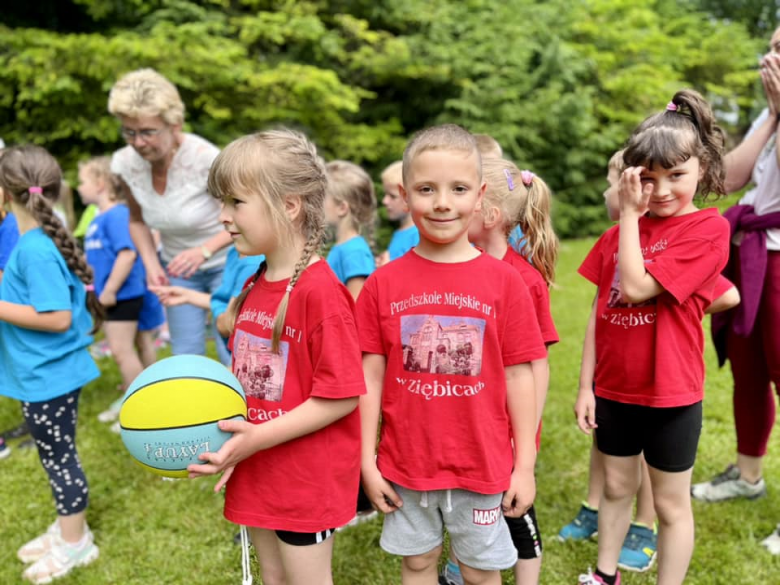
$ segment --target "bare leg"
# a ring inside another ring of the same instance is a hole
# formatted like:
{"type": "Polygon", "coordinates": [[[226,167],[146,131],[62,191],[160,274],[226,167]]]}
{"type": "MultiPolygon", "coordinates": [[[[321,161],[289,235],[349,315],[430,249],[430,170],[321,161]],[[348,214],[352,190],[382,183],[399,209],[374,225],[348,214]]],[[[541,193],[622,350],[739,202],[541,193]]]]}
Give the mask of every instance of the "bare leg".
{"type": "Polygon", "coordinates": [[[461,573],[463,576],[465,585],[501,585],[501,576],[499,570],[489,571],[477,569],[465,565],[461,563],[461,573]]]}
{"type": "Polygon", "coordinates": [[[740,470],[741,478],[750,483],[755,483],[761,479],[762,475],[762,470],[763,456],[754,457],[737,453],[737,466],[740,470]]]}
{"type": "Polygon", "coordinates": [[[542,561],[542,556],[532,559],[522,559],[518,560],[514,567],[515,583],[517,585],[538,585],[539,581],[542,561]]]}
{"type": "Polygon", "coordinates": [[[605,486],[599,509],[599,520],[598,559],[597,568],[608,574],[615,574],[617,570],[617,563],[621,549],[630,525],[632,504],[640,482],[639,456],[627,457],[617,457],[602,454],[605,471],[605,486]]]}
{"type": "Polygon", "coordinates": [[[437,563],[442,551],[442,546],[438,546],[424,554],[403,557],[401,564],[401,579],[402,585],[437,585],[438,579],[437,563]]]}
{"type": "Polygon", "coordinates": [[[282,562],[287,579],[287,585],[333,585],[331,564],[334,541],[333,536],[320,543],[304,546],[294,546],[278,540],[278,545],[281,555],[282,562]]]}
{"type": "Polygon", "coordinates": [[[591,447],[587,501],[588,506],[595,510],[598,509],[600,501],[604,488],[604,478],[605,474],[603,456],[597,448],[594,435],[591,447]]]}
{"type": "Polygon", "coordinates": [[[138,331],[136,335],[135,343],[139,353],[142,364],[144,368],[148,367],[157,361],[157,352],[154,343],[154,334],[150,331],[138,331]]]}
{"type": "Polygon", "coordinates": [[[283,565],[277,537],[274,531],[250,527],[246,527],[257,555],[261,570],[262,582],[266,585],[286,585],[284,566],[283,565]]]}
{"type": "Polygon", "coordinates": [[[694,541],[694,520],[691,506],[690,489],[692,469],[676,473],[664,472],[648,466],[659,524],[658,543],[658,585],[681,585],[684,581],[693,551],[694,541]]]}
{"type": "Polygon", "coordinates": [[[67,542],[73,544],[78,543],[84,536],[86,529],[86,512],[82,511],[78,513],[64,516],[58,516],[58,521],[61,533],[62,539],[67,542]]]}
{"type": "Polygon", "coordinates": [[[138,321],[106,321],[104,325],[105,335],[114,358],[122,376],[123,389],[127,388],[137,375],[142,371],[143,367],[134,346],[134,341],[137,330],[138,321]]]}
{"type": "Polygon", "coordinates": [[[651,527],[654,525],[656,518],[651,482],[648,469],[643,456],[641,456],[641,466],[642,474],[641,483],[637,494],[635,522],[651,527]]]}

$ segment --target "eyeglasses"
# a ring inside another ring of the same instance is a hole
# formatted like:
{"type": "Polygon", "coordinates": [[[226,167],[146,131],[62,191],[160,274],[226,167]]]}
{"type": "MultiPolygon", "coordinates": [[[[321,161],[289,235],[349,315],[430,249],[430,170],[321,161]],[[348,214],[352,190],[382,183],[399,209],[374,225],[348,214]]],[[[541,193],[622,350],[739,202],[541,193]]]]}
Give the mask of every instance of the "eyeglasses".
{"type": "Polygon", "coordinates": [[[122,127],[120,130],[121,135],[125,140],[129,142],[134,141],[138,136],[144,140],[148,140],[155,137],[161,132],[162,128],[152,129],[144,129],[137,131],[129,129],[122,127]]]}

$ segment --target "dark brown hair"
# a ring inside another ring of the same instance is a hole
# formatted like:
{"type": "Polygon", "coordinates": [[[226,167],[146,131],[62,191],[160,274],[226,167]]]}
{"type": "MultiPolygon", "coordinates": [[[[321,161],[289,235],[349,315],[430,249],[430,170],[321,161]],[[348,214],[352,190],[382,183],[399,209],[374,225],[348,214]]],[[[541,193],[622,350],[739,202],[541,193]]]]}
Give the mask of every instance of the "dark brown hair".
{"type": "MultiPolygon", "coordinates": [[[[73,237],[66,229],[53,211],[53,203],[59,198],[62,179],[62,174],[58,163],[43,147],[31,145],[7,148],[0,158],[0,187],[17,204],[25,207],[47,235],[53,241],[69,268],[86,286],[93,285],[94,278],[92,269],[87,263],[86,258],[73,237]],[[39,187],[43,193],[31,190],[31,187],[39,187]]],[[[105,311],[92,290],[87,292],[87,306],[94,319],[93,333],[99,329],[105,317],[105,311]]]]}
{"type": "Polygon", "coordinates": [[[649,117],[639,125],[627,142],[623,156],[625,166],[643,166],[651,169],[655,164],[667,169],[685,161],[694,156],[698,158],[703,172],[698,184],[698,193],[705,196],[711,192],[719,196],[725,195],[725,171],[723,162],[724,134],[722,130],[717,124],[710,106],[698,92],[687,88],[676,93],[665,110],[649,117]]]}

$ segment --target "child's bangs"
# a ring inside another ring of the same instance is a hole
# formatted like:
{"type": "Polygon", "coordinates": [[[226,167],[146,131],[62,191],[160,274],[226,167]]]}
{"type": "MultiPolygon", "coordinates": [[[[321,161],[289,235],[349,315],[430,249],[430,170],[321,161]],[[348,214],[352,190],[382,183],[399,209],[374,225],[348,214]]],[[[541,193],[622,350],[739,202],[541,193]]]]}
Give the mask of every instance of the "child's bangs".
{"type": "Polygon", "coordinates": [[[623,160],[626,167],[643,166],[650,169],[657,165],[668,170],[678,164],[683,163],[697,153],[696,137],[692,131],[678,128],[662,127],[656,127],[648,128],[632,137],[623,154],[623,160]]]}
{"type": "Polygon", "coordinates": [[[257,190],[253,185],[257,180],[251,171],[257,167],[254,149],[241,139],[230,144],[219,154],[212,165],[209,173],[207,185],[209,193],[214,197],[223,201],[238,193],[244,193],[257,190]]]}

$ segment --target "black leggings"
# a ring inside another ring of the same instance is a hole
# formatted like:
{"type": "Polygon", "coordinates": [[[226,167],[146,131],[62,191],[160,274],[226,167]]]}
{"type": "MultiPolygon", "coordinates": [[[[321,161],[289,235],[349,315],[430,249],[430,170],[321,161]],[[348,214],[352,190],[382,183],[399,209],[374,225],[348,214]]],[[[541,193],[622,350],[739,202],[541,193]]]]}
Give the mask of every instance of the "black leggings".
{"type": "Polygon", "coordinates": [[[22,402],[23,414],[36,445],[41,463],[48,476],[58,515],[70,515],[83,511],[88,505],[88,485],[76,449],[75,436],[80,388],[67,394],[50,400],[39,402],[22,402]]]}

